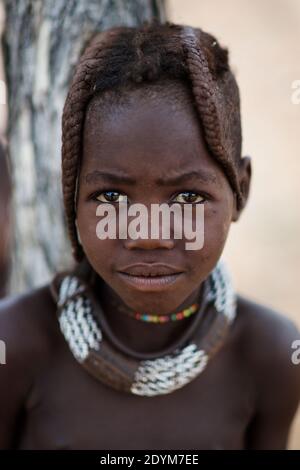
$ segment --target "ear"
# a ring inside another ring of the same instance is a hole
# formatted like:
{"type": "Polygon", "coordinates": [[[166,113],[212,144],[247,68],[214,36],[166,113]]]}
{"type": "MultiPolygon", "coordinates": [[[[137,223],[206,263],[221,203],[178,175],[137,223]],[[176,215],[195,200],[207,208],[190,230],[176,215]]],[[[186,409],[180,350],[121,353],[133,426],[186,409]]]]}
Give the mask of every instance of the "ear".
{"type": "Polygon", "coordinates": [[[242,196],[242,202],[239,208],[237,206],[237,200],[236,193],[234,193],[234,207],[233,211],[232,220],[233,222],[237,222],[248,200],[250,188],[251,178],[252,174],[251,159],[249,156],[246,156],[240,159],[238,172],[240,185],[242,196]]]}

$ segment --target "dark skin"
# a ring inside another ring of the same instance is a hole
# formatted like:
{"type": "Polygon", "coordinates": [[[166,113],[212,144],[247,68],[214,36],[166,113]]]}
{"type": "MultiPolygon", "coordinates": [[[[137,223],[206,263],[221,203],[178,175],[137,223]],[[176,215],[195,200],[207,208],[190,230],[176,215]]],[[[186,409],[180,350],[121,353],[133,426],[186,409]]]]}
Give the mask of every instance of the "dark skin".
{"type": "MultiPolygon", "coordinates": [[[[300,336],[293,322],[273,311],[238,295],[237,315],[222,348],[209,364],[206,370],[186,386],[168,395],[148,398],[118,392],[94,379],[75,361],[59,329],[54,302],[48,285],[2,302],[0,309],[0,337],[7,342],[7,364],[0,367],[0,447],[24,449],[190,449],[282,449],[286,447],[289,430],[300,397],[300,369],[291,362],[291,343],[300,336]]],[[[202,282],[213,268],[222,253],[231,222],[238,220],[242,210],[237,210],[235,198],[229,183],[222,170],[207,151],[197,118],[191,106],[184,105],[173,114],[167,99],[162,96],[158,106],[155,100],[143,101],[138,93],[133,93],[129,104],[121,109],[114,108],[103,116],[97,104],[90,109],[84,134],[83,162],[80,174],[77,220],[81,241],[87,257],[97,275],[95,293],[101,300],[107,319],[116,336],[137,351],[155,351],[168,345],[188,325],[189,319],[161,326],[140,322],[129,317],[122,309],[170,313],[189,305],[196,299],[202,282]],[[97,201],[90,198],[112,189],[128,196],[129,202],[167,202],[183,191],[197,192],[202,196],[196,200],[205,205],[205,242],[202,251],[184,251],[183,240],[98,240],[95,234],[97,201]],[[183,274],[175,284],[159,292],[142,292],[123,283],[117,273],[119,267],[136,262],[164,262],[181,267],[183,274]],[[87,175],[104,170],[111,173],[122,170],[136,180],[135,184],[103,182],[97,175],[92,183],[87,175]],[[205,178],[191,179],[169,186],[158,184],[157,180],[193,171],[205,173],[205,178]]],[[[247,199],[251,173],[249,158],[240,161],[239,174],[244,190],[244,206],[247,199]]]]}
{"type": "MultiPolygon", "coordinates": [[[[133,349],[148,351],[163,348],[170,339],[182,331],[182,323],[169,323],[155,330],[142,322],[128,321],[127,316],[119,314],[109,300],[112,296],[116,302],[130,311],[140,311],[163,314],[179,311],[195,302],[199,295],[199,287],[215,265],[222,252],[231,222],[239,217],[232,190],[222,170],[210,156],[205,146],[197,118],[190,105],[177,106],[175,113],[171,102],[165,99],[164,105],[154,99],[144,103],[137,91],[126,106],[116,107],[102,119],[101,106],[93,102],[88,112],[84,137],[84,155],[80,178],[77,217],[79,233],[89,261],[93,268],[105,283],[99,286],[99,295],[104,302],[110,323],[119,338],[129,343],[133,349]],[[95,228],[99,219],[96,215],[97,204],[111,201],[111,195],[104,193],[113,189],[119,193],[117,200],[126,195],[130,203],[142,202],[150,209],[150,203],[178,202],[185,203],[190,200],[182,195],[184,191],[197,192],[193,200],[205,205],[205,244],[202,250],[185,250],[185,240],[154,239],[100,240],[95,236],[95,228]],[[183,273],[181,279],[170,287],[159,292],[140,292],[124,283],[117,273],[122,267],[138,262],[150,263],[162,262],[175,267],[183,273]],[[107,174],[122,175],[121,181],[116,184],[114,179],[108,178],[107,174]],[[181,177],[183,182],[168,182],[181,177]],[[126,176],[135,181],[125,183],[126,176]],[[108,257],[106,253],[114,253],[114,257],[108,257]]],[[[250,180],[250,161],[246,157],[241,163],[241,177],[244,181],[247,193],[250,180]]]]}

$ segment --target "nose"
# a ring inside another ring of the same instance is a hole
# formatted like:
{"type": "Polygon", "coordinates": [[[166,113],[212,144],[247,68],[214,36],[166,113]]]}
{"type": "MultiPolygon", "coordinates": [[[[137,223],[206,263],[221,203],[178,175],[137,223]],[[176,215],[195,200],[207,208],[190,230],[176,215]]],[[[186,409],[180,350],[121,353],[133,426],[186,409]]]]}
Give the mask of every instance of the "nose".
{"type": "Polygon", "coordinates": [[[172,249],[174,246],[174,240],[166,239],[159,238],[159,239],[144,238],[139,238],[137,239],[127,239],[125,242],[125,247],[128,249],[138,249],[151,250],[159,248],[172,249]]]}
{"type": "Polygon", "coordinates": [[[127,249],[138,249],[151,250],[159,248],[171,249],[175,246],[174,239],[170,238],[172,235],[172,230],[166,230],[165,222],[160,218],[159,221],[155,220],[151,220],[151,210],[149,210],[148,217],[148,225],[147,230],[141,230],[140,235],[133,230],[134,237],[129,236],[124,242],[127,249]],[[152,237],[151,234],[151,224],[157,225],[158,230],[154,230],[152,237]]]}

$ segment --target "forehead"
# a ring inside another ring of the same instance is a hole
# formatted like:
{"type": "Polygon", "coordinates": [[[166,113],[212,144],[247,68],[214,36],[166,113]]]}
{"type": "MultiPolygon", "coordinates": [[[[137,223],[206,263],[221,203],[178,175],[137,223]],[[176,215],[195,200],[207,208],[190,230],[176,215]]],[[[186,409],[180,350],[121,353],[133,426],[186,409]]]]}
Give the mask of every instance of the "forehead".
{"type": "Polygon", "coordinates": [[[90,167],[101,166],[108,168],[117,166],[121,169],[142,172],[158,170],[168,172],[183,167],[192,170],[199,167],[208,166],[217,169],[217,164],[211,156],[205,143],[201,126],[190,90],[183,84],[176,83],[169,87],[148,86],[127,91],[120,95],[109,92],[94,98],[87,109],[85,121],[83,140],[83,167],[90,167]]]}

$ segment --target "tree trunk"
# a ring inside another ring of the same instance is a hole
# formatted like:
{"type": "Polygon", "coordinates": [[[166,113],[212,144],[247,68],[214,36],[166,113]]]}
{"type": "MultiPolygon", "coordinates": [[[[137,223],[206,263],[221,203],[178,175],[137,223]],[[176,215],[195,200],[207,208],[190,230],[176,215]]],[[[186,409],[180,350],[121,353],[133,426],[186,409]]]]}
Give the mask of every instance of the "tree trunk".
{"type": "Polygon", "coordinates": [[[3,45],[4,49],[4,60],[8,86],[9,124],[9,150],[12,163],[14,190],[14,230],[13,265],[10,292],[18,292],[49,281],[55,271],[67,268],[71,262],[71,252],[63,220],[63,214],[61,184],[61,120],[62,110],[73,68],[77,61],[83,45],[94,31],[100,31],[119,24],[134,26],[154,17],[165,19],[164,1],[155,0],[5,0],[6,20],[3,45]]]}
{"type": "Polygon", "coordinates": [[[7,294],[7,287],[11,261],[10,257],[11,249],[10,251],[11,239],[11,225],[10,221],[11,217],[10,205],[11,197],[11,183],[7,159],[0,140],[0,299],[7,294]]]}

